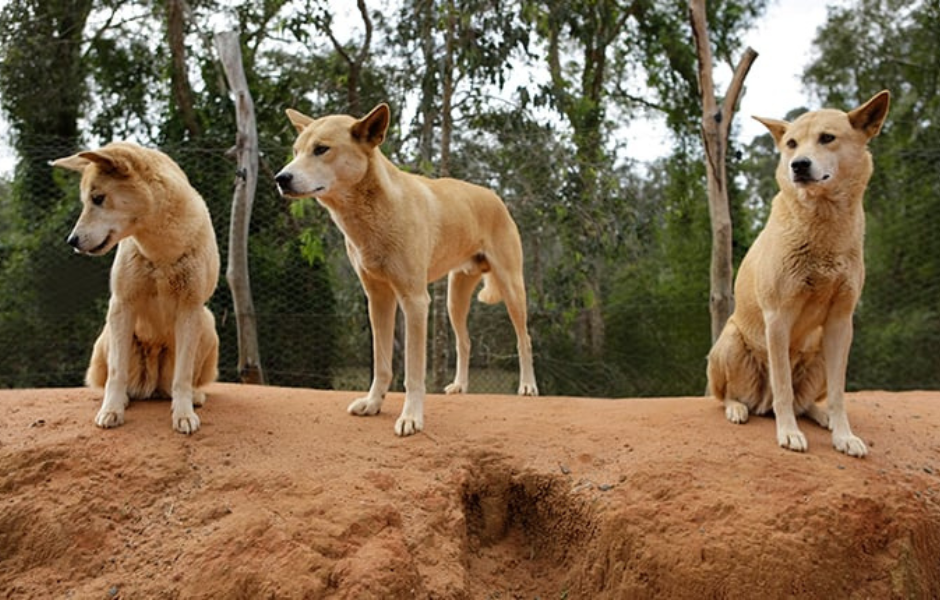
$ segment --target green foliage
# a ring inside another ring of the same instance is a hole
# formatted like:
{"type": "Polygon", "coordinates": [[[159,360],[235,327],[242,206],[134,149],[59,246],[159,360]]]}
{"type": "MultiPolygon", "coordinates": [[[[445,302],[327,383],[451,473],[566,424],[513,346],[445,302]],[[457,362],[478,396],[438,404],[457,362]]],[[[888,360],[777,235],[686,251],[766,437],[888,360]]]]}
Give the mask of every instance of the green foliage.
{"type": "MultiPolygon", "coordinates": [[[[151,2],[10,0],[0,11],[0,102],[12,126],[19,164],[13,183],[0,196],[0,385],[77,385],[105,313],[108,260],[77,257],[62,242],[79,210],[75,175],[53,174],[46,161],[120,136],[162,148],[180,163],[209,206],[225,258],[235,165],[224,153],[235,141],[234,109],[212,49],[210,25],[226,19],[240,31],[246,73],[255,105],[262,157],[250,231],[251,279],[261,338],[262,365],[273,384],[325,387],[368,368],[371,352],[364,296],[345,256],[342,235],[315,201],[287,202],[274,189],[273,176],[289,159],[295,132],[283,113],[288,106],[315,115],[355,111],[348,91],[355,81],[360,112],[383,100],[392,103],[394,120],[383,151],[412,172],[435,173],[440,163],[441,91],[446,72],[454,76],[450,173],[496,190],[505,199],[523,235],[532,338],[543,393],[621,396],[701,393],[709,338],[708,292],[709,226],[698,132],[700,115],[695,64],[685,1],[490,0],[402,1],[391,10],[369,0],[373,37],[356,73],[347,59],[365,48],[365,26],[354,21],[342,30],[329,3],[317,0],[219,3],[215,0],[190,0],[185,26],[187,70],[198,128],[185,123],[173,92],[165,5],[151,2]],[[665,115],[671,131],[672,156],[651,166],[624,160],[620,131],[630,120],[653,113],[665,115]]],[[[818,35],[819,59],[807,70],[806,81],[825,103],[849,108],[886,86],[894,93],[890,122],[872,146],[877,168],[868,197],[867,280],[850,367],[851,386],[934,386],[940,384],[934,349],[940,325],[934,307],[940,273],[940,240],[922,225],[940,210],[936,162],[939,144],[937,1],[861,0],[850,7],[830,9],[830,22],[818,35]]],[[[763,223],[777,186],[772,178],[778,155],[766,135],[739,152],[729,148],[735,259],[739,261],[763,223]]],[[[503,307],[475,306],[471,314],[474,370],[515,371],[515,342],[503,307]]],[[[767,4],[764,0],[707,3],[715,59],[732,64],[739,56],[741,37],[767,4]]],[[[235,321],[225,280],[210,303],[222,336],[222,379],[235,379],[235,321]]]]}
{"type": "Polygon", "coordinates": [[[77,385],[82,381],[93,342],[101,327],[106,306],[108,259],[95,259],[74,255],[65,243],[65,237],[77,215],[79,205],[74,195],[52,212],[47,212],[42,222],[26,235],[21,232],[13,238],[3,255],[0,301],[0,340],[6,340],[0,347],[0,386],[5,387],[77,385]],[[50,337],[59,341],[49,344],[50,337]]]}
{"type": "Polygon", "coordinates": [[[13,0],[0,9],[0,102],[16,134],[12,137],[19,157],[13,183],[3,201],[4,231],[0,261],[0,366],[0,386],[63,385],[81,382],[91,344],[99,328],[102,305],[98,299],[107,290],[106,265],[74,256],[64,241],[78,210],[77,193],[65,191],[61,177],[55,177],[47,161],[72,153],[78,142],[77,121],[84,99],[86,69],[80,54],[83,27],[91,9],[91,0],[50,3],[27,0],[13,0]],[[60,336],[63,343],[49,344],[47,334],[60,336]]]}
{"type": "Polygon", "coordinates": [[[704,360],[710,341],[710,322],[708,310],[708,276],[710,245],[703,162],[697,157],[678,152],[674,156],[653,166],[653,178],[643,193],[656,199],[648,216],[651,220],[642,253],[633,261],[622,266],[612,289],[606,312],[609,356],[618,357],[623,372],[622,387],[617,395],[698,395],[705,388],[704,360]]]}

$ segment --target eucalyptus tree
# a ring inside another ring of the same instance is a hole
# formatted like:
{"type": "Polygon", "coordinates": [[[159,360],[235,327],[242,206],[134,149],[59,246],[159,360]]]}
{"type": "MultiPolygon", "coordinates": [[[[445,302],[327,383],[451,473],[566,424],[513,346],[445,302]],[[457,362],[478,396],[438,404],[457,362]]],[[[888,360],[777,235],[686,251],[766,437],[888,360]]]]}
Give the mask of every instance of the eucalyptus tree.
{"type": "MultiPolygon", "coordinates": [[[[619,128],[636,115],[663,115],[680,149],[686,152],[683,140],[697,133],[696,114],[700,114],[695,49],[687,17],[688,2],[643,0],[525,0],[523,12],[539,37],[533,44],[542,53],[550,75],[548,83],[542,86],[534,100],[554,106],[569,128],[576,161],[565,189],[567,201],[557,209],[556,217],[563,222],[563,240],[571,258],[568,278],[579,282],[580,293],[569,300],[574,309],[581,309],[581,346],[595,354],[605,347],[604,325],[599,298],[604,294],[603,282],[610,263],[616,263],[622,237],[615,217],[624,211],[611,208],[630,199],[622,196],[613,167],[617,160],[614,141],[619,128]]],[[[707,16],[715,55],[723,61],[740,46],[740,36],[762,10],[766,0],[745,0],[710,4],[707,16]]],[[[648,143],[669,144],[670,140],[655,140],[648,143]]]]}
{"type": "Polygon", "coordinates": [[[83,56],[82,48],[86,23],[92,10],[92,0],[74,0],[52,3],[39,0],[9,0],[0,11],[0,102],[13,129],[12,141],[19,157],[17,180],[20,184],[21,216],[31,225],[39,224],[62,197],[54,184],[49,160],[76,149],[80,139],[78,122],[86,98],[88,65],[83,56]]]}
{"type": "Polygon", "coordinates": [[[78,122],[84,107],[88,66],[82,54],[83,36],[92,7],[92,0],[75,0],[51,3],[38,0],[9,0],[0,11],[0,103],[11,126],[10,137],[17,155],[15,178],[5,212],[7,219],[0,261],[0,386],[66,384],[80,382],[88,352],[72,340],[73,332],[93,338],[96,326],[88,315],[96,311],[96,292],[105,292],[107,265],[72,256],[63,242],[79,206],[74,188],[61,187],[48,162],[77,150],[82,138],[78,122]]]}
{"type": "MultiPolygon", "coordinates": [[[[461,166],[451,161],[461,142],[457,129],[472,130],[470,117],[481,112],[488,103],[487,93],[505,82],[512,57],[525,42],[527,35],[513,3],[490,0],[410,0],[403,3],[399,17],[396,41],[407,66],[403,76],[410,73],[416,89],[418,108],[412,127],[417,144],[417,169],[427,175],[445,177],[461,172],[461,166]]],[[[440,281],[432,286],[432,322],[431,367],[434,388],[442,389],[447,380],[449,333],[446,304],[446,282],[440,281]]],[[[478,184],[486,185],[492,182],[476,180],[478,184]]]]}

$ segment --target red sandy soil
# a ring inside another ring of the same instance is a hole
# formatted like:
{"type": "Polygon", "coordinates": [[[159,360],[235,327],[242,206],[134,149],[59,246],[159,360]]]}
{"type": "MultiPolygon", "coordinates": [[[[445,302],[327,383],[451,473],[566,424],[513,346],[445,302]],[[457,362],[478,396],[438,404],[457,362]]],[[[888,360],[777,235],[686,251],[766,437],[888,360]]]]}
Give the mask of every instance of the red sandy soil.
{"type": "Polygon", "coordinates": [[[392,430],[403,396],[392,393],[379,417],[351,417],[344,409],[357,393],[215,384],[201,412],[202,429],[189,437],[171,431],[169,401],[132,402],[123,427],[103,431],[92,424],[100,395],[87,389],[0,390],[0,598],[187,599],[323,598],[588,599],[677,598],[940,598],[940,392],[855,392],[847,401],[854,430],[871,446],[868,458],[854,459],[832,450],[828,432],[802,421],[811,448],[801,455],[777,447],[772,418],[755,418],[740,427],[727,422],[717,401],[701,398],[603,400],[582,398],[487,396],[428,396],[425,433],[398,439],[392,430]]]}

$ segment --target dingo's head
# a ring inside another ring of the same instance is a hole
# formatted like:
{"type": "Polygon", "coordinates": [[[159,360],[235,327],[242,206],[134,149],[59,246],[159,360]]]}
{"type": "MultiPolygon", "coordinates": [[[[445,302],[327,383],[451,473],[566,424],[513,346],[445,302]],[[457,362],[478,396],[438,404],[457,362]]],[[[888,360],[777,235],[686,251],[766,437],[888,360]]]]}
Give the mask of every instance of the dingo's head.
{"type": "Polygon", "coordinates": [[[811,195],[822,194],[831,195],[831,191],[860,186],[863,190],[872,172],[872,163],[867,147],[867,141],[878,134],[888,112],[890,95],[885,89],[859,107],[847,113],[838,110],[826,109],[805,113],[792,122],[754,117],[766,126],[772,135],[781,154],[776,180],[783,190],[791,189],[811,195]]]}
{"type": "Polygon", "coordinates": [[[383,103],[374,108],[369,114],[358,120],[346,115],[334,115],[314,119],[291,109],[287,109],[287,115],[299,134],[293,148],[295,158],[274,177],[281,194],[290,198],[315,197],[326,197],[358,182],[366,175],[373,152],[384,140],[390,117],[389,107],[383,103]]]}
{"type": "Polygon", "coordinates": [[[114,143],[97,150],[80,152],[74,155],[52,161],[50,165],[80,172],[82,176],[80,187],[83,207],[81,214],[67,240],[76,252],[91,255],[104,255],[120,241],[133,234],[139,222],[147,213],[151,191],[139,176],[139,170],[146,167],[136,163],[139,148],[127,143],[114,143]]]}

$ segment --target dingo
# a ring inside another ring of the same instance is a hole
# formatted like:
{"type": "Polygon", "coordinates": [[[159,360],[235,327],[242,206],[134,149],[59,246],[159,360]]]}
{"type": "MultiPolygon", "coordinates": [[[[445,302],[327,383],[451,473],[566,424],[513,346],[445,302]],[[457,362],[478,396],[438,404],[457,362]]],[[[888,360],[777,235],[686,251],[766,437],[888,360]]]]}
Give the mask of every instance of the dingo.
{"type": "Polygon", "coordinates": [[[99,257],[118,245],[110,277],[111,295],[106,323],[94,347],[85,382],[90,386],[104,389],[104,400],[94,422],[103,429],[122,425],[128,400],[171,395],[173,429],[182,433],[194,433],[201,425],[193,407],[202,405],[206,396],[199,388],[215,380],[217,373],[218,339],[212,313],[204,306],[216,288],[219,271],[219,253],[207,206],[179,167],[165,154],[118,141],[95,151],[87,151],[53,161],[53,165],[82,173],[81,186],[82,213],[67,240],[76,252],[99,257]]]}
{"type": "Polygon", "coordinates": [[[749,413],[764,414],[773,408],[779,445],[793,451],[806,451],[807,441],[797,424],[797,416],[805,415],[831,430],[834,448],[849,455],[861,457],[867,454],[866,444],[852,433],[843,403],[847,361],[853,334],[852,316],[864,282],[863,242],[864,232],[863,196],[874,166],[866,143],[879,132],[889,109],[889,92],[882,91],[863,105],[847,113],[835,110],[821,110],[804,114],[792,123],[758,118],[770,131],[782,156],[775,175],[781,190],[774,199],[768,222],[741,263],[735,285],[735,309],[709,355],[708,372],[710,394],[724,402],[726,418],[733,423],[745,423],[749,413]],[[826,397],[828,411],[816,404],[826,397]]]}
{"type": "Polygon", "coordinates": [[[405,320],[405,402],[394,432],[403,437],[422,430],[425,387],[427,320],[429,302],[428,283],[448,274],[448,311],[456,337],[457,362],[455,380],[444,389],[447,394],[467,392],[470,342],[466,324],[471,296],[482,277],[485,285],[477,297],[488,304],[504,300],[516,334],[520,368],[519,395],[537,395],[530,340],[527,330],[526,292],[524,288],[522,246],[517,228],[502,200],[490,190],[454,179],[430,179],[398,170],[380,151],[390,119],[389,107],[382,103],[361,120],[339,114],[313,119],[288,108],[287,115],[299,134],[294,146],[294,159],[275,176],[281,193],[288,198],[314,197],[329,210],[332,219],[345,236],[347,253],[366,293],[373,338],[374,374],[368,395],[352,402],[347,409],[353,415],[377,415],[390,384],[396,302],[401,306],[405,320]]]}

